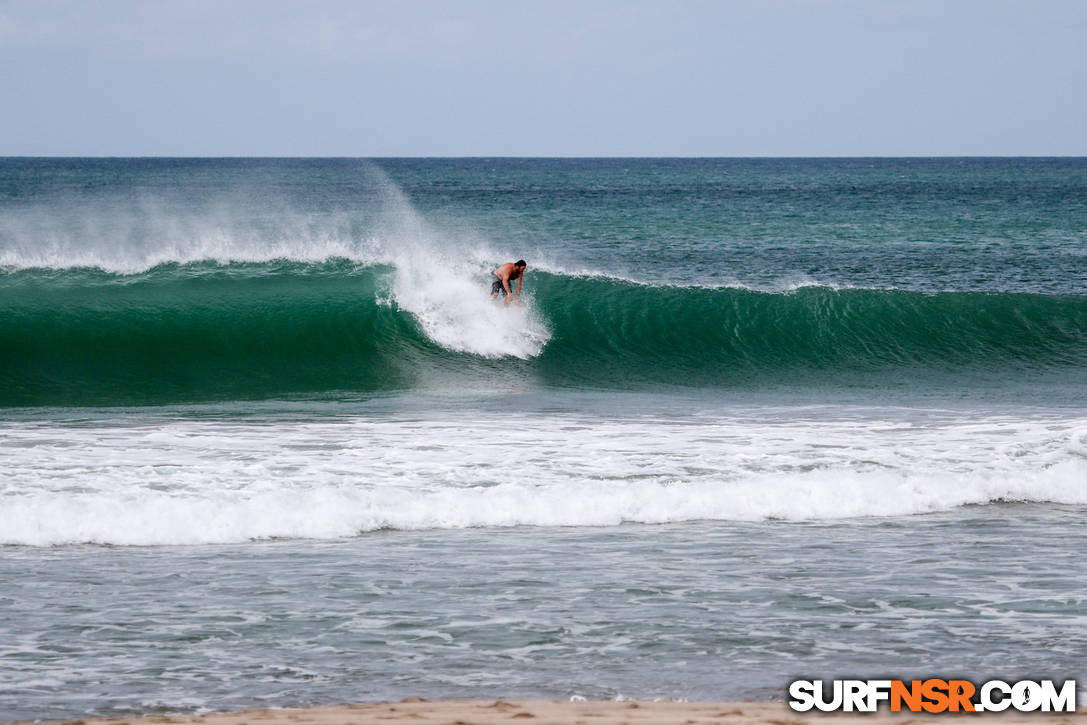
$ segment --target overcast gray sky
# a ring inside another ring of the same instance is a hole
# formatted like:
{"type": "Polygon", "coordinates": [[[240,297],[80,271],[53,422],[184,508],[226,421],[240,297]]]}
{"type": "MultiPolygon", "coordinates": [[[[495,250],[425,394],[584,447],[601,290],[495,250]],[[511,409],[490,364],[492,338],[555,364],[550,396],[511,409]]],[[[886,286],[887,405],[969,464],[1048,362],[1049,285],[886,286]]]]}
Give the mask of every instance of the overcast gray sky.
{"type": "Polygon", "coordinates": [[[355,1],[210,0],[0,0],[0,155],[399,156],[626,156],[1087,155],[1087,0],[679,0],[654,2],[449,0],[355,1]]]}

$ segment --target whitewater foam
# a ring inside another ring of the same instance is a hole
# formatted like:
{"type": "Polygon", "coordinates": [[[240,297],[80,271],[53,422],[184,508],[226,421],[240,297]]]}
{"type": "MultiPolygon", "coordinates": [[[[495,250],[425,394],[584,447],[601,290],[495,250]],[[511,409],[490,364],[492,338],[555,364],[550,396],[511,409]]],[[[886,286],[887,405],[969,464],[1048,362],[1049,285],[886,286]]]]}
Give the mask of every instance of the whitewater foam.
{"type": "Polygon", "coordinates": [[[611,526],[629,522],[660,523],[700,520],[820,520],[917,514],[997,501],[1048,502],[1087,506],[1087,462],[1082,451],[1087,419],[993,417],[983,420],[858,419],[831,421],[735,417],[597,419],[580,415],[525,416],[443,413],[420,420],[409,417],[355,417],[325,421],[250,421],[182,420],[100,425],[6,424],[0,428],[0,463],[7,474],[0,490],[0,543],[42,546],[84,542],[132,545],[223,543],[272,538],[342,538],[373,530],[529,526],[611,526]]]}
{"type": "Polygon", "coordinates": [[[395,268],[389,301],[413,315],[426,335],[445,349],[493,358],[508,356],[527,358],[539,355],[550,337],[550,332],[535,308],[531,294],[521,297],[514,306],[490,298],[490,270],[501,264],[489,249],[461,243],[449,238],[418,214],[399,187],[376,167],[371,172],[384,200],[380,235],[390,263],[395,268]]]}
{"type": "Polygon", "coordinates": [[[508,356],[531,358],[540,353],[550,337],[549,331],[537,312],[531,295],[522,296],[523,304],[506,305],[501,301],[490,299],[478,275],[474,277],[465,271],[450,273],[450,266],[437,264],[433,257],[423,256],[401,260],[397,263],[391,297],[398,308],[410,312],[430,339],[446,349],[493,358],[508,356]]]}

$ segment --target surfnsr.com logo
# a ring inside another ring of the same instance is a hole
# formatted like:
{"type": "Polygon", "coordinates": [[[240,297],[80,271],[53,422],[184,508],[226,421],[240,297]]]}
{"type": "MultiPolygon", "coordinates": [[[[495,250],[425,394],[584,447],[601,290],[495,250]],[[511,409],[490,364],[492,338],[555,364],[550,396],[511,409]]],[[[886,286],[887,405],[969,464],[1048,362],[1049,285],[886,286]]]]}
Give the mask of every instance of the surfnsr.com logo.
{"type": "Polygon", "coordinates": [[[1000,712],[1010,708],[1022,712],[1074,712],[1076,708],[1076,680],[1066,680],[1058,686],[1053,680],[1024,680],[1013,683],[991,680],[977,685],[967,680],[929,678],[924,680],[834,680],[828,683],[818,680],[797,680],[789,684],[789,705],[794,711],[806,712],[814,708],[822,711],[875,712],[884,701],[892,712],[902,711],[935,713],[958,712],[1000,712]]]}

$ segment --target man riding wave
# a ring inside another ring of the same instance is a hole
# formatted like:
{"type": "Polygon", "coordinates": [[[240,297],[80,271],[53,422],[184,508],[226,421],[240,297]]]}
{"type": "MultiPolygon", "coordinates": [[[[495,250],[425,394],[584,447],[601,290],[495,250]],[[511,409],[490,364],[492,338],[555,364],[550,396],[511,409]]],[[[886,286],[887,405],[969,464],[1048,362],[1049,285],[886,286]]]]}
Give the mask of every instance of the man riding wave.
{"type": "Polygon", "coordinates": [[[492,274],[493,278],[491,293],[492,300],[501,292],[505,298],[504,304],[508,306],[511,300],[515,300],[519,303],[519,299],[522,287],[524,274],[527,267],[526,261],[522,259],[515,262],[505,263],[496,268],[492,274]],[[515,279],[517,283],[517,290],[514,294],[511,289],[511,284],[515,279]]]}

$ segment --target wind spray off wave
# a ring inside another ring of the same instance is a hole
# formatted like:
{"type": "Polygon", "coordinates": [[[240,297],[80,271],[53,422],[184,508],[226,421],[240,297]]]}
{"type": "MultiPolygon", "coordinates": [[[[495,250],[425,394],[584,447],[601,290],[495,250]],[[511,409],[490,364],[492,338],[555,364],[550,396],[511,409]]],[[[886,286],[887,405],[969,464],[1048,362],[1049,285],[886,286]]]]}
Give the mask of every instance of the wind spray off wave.
{"type": "Polygon", "coordinates": [[[175,198],[170,191],[74,198],[60,209],[32,204],[12,208],[0,221],[0,311],[13,323],[0,331],[1,405],[70,402],[116,403],[261,397],[331,390],[377,390],[412,386],[423,359],[442,352],[494,359],[538,356],[550,335],[529,294],[525,306],[503,310],[487,300],[488,271],[501,259],[476,235],[457,235],[426,222],[396,185],[377,166],[363,164],[353,210],[319,214],[279,206],[239,186],[211,199],[175,198]],[[71,395],[90,383],[90,396],[71,395]]]}
{"type": "Polygon", "coordinates": [[[428,338],[441,347],[454,352],[475,354],[488,358],[514,357],[526,359],[540,354],[550,335],[529,293],[524,305],[503,306],[489,299],[487,293],[490,270],[499,263],[480,250],[469,251],[444,235],[417,214],[399,188],[382,174],[374,170],[387,201],[380,207],[387,212],[386,221],[381,225],[388,240],[384,245],[394,272],[389,296],[383,300],[412,315],[428,338]]]}

